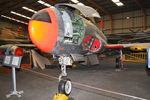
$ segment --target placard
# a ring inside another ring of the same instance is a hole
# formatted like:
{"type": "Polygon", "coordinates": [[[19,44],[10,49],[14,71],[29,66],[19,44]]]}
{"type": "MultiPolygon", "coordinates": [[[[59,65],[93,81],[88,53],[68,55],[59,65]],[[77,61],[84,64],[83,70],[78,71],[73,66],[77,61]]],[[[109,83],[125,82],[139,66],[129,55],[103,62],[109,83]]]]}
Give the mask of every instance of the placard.
{"type": "Polygon", "coordinates": [[[21,58],[23,57],[19,56],[14,56],[13,55],[11,64],[13,67],[20,68],[21,58]]]}
{"type": "Polygon", "coordinates": [[[11,62],[12,56],[6,55],[4,58],[3,65],[10,66],[11,66],[11,62]]]}
{"type": "Polygon", "coordinates": [[[20,68],[20,67],[22,56],[14,56],[6,55],[3,62],[3,65],[11,67],[20,68]]]}

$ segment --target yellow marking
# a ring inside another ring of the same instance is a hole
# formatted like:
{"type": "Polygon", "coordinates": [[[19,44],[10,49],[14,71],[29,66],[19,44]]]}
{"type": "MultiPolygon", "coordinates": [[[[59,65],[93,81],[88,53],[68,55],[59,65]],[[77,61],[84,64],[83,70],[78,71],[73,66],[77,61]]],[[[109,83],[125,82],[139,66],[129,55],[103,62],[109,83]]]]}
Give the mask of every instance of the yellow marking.
{"type": "Polygon", "coordinates": [[[145,46],[133,46],[129,48],[133,51],[142,51],[148,48],[145,46]]]}
{"type": "Polygon", "coordinates": [[[54,96],[53,100],[68,100],[68,97],[64,94],[57,94],[57,92],[54,96]]]}

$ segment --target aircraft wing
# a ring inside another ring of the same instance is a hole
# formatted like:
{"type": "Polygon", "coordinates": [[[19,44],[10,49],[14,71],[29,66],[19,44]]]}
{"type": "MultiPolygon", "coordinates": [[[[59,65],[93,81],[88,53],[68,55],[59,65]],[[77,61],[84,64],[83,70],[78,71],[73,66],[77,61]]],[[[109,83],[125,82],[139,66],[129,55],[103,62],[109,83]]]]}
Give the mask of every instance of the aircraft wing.
{"type": "Polygon", "coordinates": [[[0,39],[0,45],[11,44],[30,44],[33,43],[29,40],[15,39],[0,39]]]}
{"type": "Polygon", "coordinates": [[[150,43],[133,43],[131,44],[109,44],[104,47],[107,49],[120,48],[126,48],[134,46],[134,47],[137,46],[146,46],[146,47],[150,46],[150,43]]]}
{"type": "Polygon", "coordinates": [[[32,43],[30,40],[14,39],[0,39],[0,46],[15,46],[23,48],[34,48],[37,47],[33,44],[32,43]]]}

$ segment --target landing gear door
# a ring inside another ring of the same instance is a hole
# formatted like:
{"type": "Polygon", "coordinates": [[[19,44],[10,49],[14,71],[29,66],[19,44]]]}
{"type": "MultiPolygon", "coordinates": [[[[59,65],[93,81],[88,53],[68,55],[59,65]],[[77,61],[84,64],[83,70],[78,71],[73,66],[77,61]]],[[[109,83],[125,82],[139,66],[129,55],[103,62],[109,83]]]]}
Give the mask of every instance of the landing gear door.
{"type": "Polygon", "coordinates": [[[73,35],[73,31],[71,19],[69,15],[67,15],[69,14],[64,11],[62,11],[63,15],[62,16],[64,23],[64,29],[65,27],[64,36],[67,37],[71,37],[71,39],[73,35]]]}

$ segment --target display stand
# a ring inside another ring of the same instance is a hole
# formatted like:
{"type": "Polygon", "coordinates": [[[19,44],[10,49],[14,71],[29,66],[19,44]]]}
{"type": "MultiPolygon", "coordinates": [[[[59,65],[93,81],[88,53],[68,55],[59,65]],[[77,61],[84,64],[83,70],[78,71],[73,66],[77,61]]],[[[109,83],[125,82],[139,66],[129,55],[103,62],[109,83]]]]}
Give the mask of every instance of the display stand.
{"type": "Polygon", "coordinates": [[[12,95],[16,95],[17,97],[21,97],[21,94],[23,94],[23,91],[17,91],[16,86],[16,73],[15,69],[17,68],[13,67],[12,68],[12,72],[13,86],[13,91],[9,94],[6,95],[7,98],[11,97],[12,95]]]}
{"type": "Polygon", "coordinates": [[[11,93],[6,95],[7,98],[12,97],[10,96],[14,95],[18,97],[21,97],[21,94],[25,93],[22,91],[17,91],[16,86],[16,68],[20,68],[20,65],[22,57],[20,56],[12,56],[6,55],[3,62],[3,65],[8,66],[12,68],[12,73],[13,87],[13,91],[11,91],[11,93]]]}

